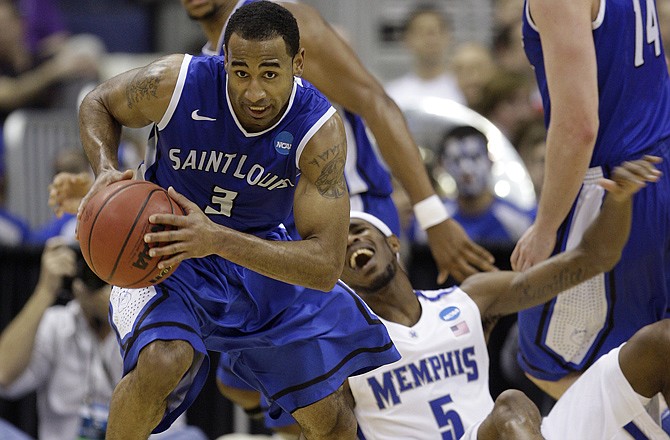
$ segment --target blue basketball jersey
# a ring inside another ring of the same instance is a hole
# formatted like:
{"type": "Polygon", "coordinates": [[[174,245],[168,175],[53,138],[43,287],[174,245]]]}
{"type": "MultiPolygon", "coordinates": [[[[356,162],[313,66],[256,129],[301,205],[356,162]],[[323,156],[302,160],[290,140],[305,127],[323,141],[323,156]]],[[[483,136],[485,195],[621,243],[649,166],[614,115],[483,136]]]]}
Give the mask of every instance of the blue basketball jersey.
{"type": "MultiPolygon", "coordinates": [[[[355,196],[359,194],[365,194],[384,197],[390,196],[392,192],[391,176],[378,151],[376,142],[361,117],[345,110],[340,110],[345,129],[347,142],[347,163],[345,169],[345,178],[350,196],[355,196]]],[[[227,25],[227,21],[221,32],[218,43],[216,48],[212,48],[209,43],[203,47],[202,53],[206,55],[215,55],[226,56],[223,46],[224,34],[227,25]]],[[[259,0],[239,0],[231,15],[240,7],[259,0]]],[[[388,214],[390,223],[398,223],[394,219],[397,215],[396,211],[388,214]]],[[[306,61],[309,62],[309,55],[306,61]]],[[[362,206],[357,208],[366,208],[362,206]]]]}
{"type": "MultiPolygon", "coordinates": [[[[583,371],[606,353],[628,339],[641,327],[667,317],[670,294],[670,182],[664,178],[635,194],[630,235],[619,262],[612,271],[597,276],[562,293],[547,303],[519,312],[519,364],[527,373],[544,380],[555,381],[574,371],[583,371]]],[[[657,166],[666,176],[669,171],[670,145],[670,81],[658,27],[656,8],[654,0],[601,0],[598,14],[592,23],[597,65],[600,125],[591,164],[573,206],[557,232],[557,245],[554,253],[575,247],[600,210],[605,190],[597,182],[601,177],[609,177],[613,167],[626,160],[638,159],[645,153],[661,156],[665,160],[657,166]]],[[[540,39],[526,0],[523,19],[524,48],[535,69],[546,112],[546,122],[550,121],[550,104],[540,39]]]]}
{"type": "MultiPolygon", "coordinates": [[[[651,153],[653,148],[660,140],[670,136],[670,85],[664,51],[661,41],[655,2],[643,0],[601,0],[599,13],[592,25],[596,52],[599,95],[599,112],[600,126],[590,166],[615,166],[627,159],[636,159],[647,153],[651,153]]],[[[523,36],[525,51],[534,69],[544,104],[546,124],[550,119],[550,102],[540,37],[534,23],[526,0],[523,18],[523,36]]]]}
{"type": "Polygon", "coordinates": [[[162,120],[155,127],[148,146],[144,178],[165,187],[171,185],[195,203],[216,223],[241,231],[262,236],[282,223],[291,212],[294,192],[300,172],[298,165],[301,152],[314,134],[336,112],[324,96],[310,85],[296,78],[287,109],[275,125],[261,132],[247,132],[241,125],[233,111],[227,92],[227,78],[222,57],[192,57],[187,55],[184,59],[172,100],[162,120]]]}

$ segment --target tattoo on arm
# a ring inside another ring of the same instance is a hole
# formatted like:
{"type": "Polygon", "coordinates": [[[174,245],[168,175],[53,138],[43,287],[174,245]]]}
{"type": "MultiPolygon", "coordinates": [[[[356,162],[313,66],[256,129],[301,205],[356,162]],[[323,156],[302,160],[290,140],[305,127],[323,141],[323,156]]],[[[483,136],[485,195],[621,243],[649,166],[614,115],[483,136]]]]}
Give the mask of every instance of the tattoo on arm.
{"type": "Polygon", "coordinates": [[[140,77],[140,73],[137,73],[126,89],[127,104],[129,108],[133,108],[133,105],[136,104],[144,99],[152,97],[157,98],[157,91],[159,84],[162,79],[162,75],[152,75],[140,77]]]}
{"type": "Polygon", "coordinates": [[[519,304],[523,305],[536,300],[544,298],[547,300],[557,294],[584,281],[585,273],[583,267],[574,267],[563,269],[553,276],[552,279],[538,285],[532,285],[524,273],[520,285],[520,294],[518,298],[519,304]]]}
{"type": "Polygon", "coordinates": [[[321,172],[316,181],[316,185],[319,192],[323,197],[335,199],[343,197],[346,191],[346,183],[344,177],[345,156],[343,144],[337,144],[312,160],[310,164],[314,165],[321,168],[321,172]]]}

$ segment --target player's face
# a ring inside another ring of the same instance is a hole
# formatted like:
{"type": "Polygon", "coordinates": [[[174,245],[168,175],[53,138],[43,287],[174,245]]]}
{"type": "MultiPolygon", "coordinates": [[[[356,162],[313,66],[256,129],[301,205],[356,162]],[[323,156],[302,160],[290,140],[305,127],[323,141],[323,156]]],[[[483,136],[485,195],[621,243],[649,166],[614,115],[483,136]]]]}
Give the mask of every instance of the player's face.
{"type": "Polygon", "coordinates": [[[230,38],[226,52],[226,69],[228,73],[228,92],[235,114],[244,128],[249,131],[261,131],[270,127],[280,119],[287,105],[293,89],[294,77],[302,75],[303,57],[302,51],[292,58],[288,53],[284,40],[280,37],[264,41],[246,40],[233,33],[230,38]]]}
{"type": "Polygon", "coordinates": [[[196,20],[206,20],[215,16],[217,12],[226,0],[181,0],[182,5],[191,19],[196,20]]]}
{"type": "Polygon", "coordinates": [[[486,140],[478,136],[468,136],[461,139],[448,139],[443,146],[442,165],[449,174],[453,177],[456,182],[459,196],[468,197],[475,197],[487,190],[489,184],[491,171],[491,162],[488,156],[486,140]]]}
{"type": "Polygon", "coordinates": [[[395,276],[397,269],[397,240],[389,240],[377,229],[364,220],[356,219],[351,219],[349,228],[346,258],[341,279],[356,291],[362,293],[373,293],[386,286],[395,276]]]}

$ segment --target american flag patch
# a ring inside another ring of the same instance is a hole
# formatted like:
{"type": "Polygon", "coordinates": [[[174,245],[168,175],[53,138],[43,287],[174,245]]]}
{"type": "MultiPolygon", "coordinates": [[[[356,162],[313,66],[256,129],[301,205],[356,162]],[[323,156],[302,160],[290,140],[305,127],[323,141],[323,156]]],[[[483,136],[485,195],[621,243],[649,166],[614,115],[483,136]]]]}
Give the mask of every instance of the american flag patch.
{"type": "Polygon", "coordinates": [[[455,336],[461,336],[469,333],[469,328],[466,322],[462,321],[458,323],[450,327],[450,328],[455,336]]]}

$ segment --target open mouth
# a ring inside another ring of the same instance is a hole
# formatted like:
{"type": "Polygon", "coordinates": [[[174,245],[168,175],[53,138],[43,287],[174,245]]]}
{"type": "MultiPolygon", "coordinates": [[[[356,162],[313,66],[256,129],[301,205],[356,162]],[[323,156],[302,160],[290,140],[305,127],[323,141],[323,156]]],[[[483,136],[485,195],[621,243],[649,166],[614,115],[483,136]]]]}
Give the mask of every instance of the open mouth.
{"type": "Polygon", "coordinates": [[[361,269],[371,260],[375,253],[372,249],[366,248],[361,248],[354,251],[351,255],[349,260],[349,264],[352,269],[356,270],[361,269]]]}
{"type": "Polygon", "coordinates": [[[248,108],[249,114],[253,117],[260,118],[264,116],[267,112],[269,108],[269,106],[249,106],[248,108]]]}

